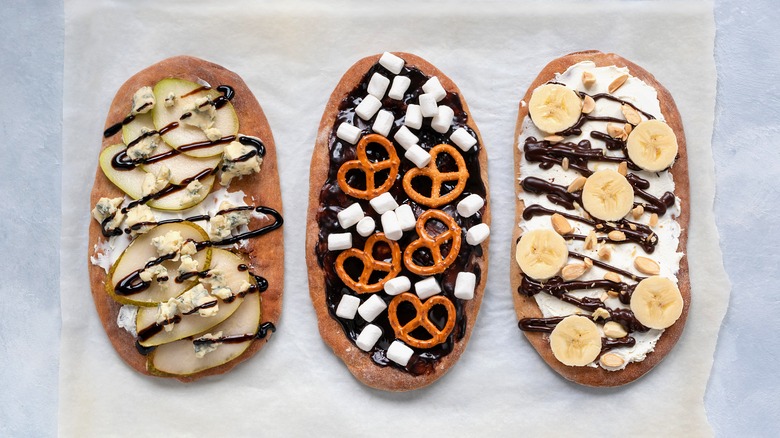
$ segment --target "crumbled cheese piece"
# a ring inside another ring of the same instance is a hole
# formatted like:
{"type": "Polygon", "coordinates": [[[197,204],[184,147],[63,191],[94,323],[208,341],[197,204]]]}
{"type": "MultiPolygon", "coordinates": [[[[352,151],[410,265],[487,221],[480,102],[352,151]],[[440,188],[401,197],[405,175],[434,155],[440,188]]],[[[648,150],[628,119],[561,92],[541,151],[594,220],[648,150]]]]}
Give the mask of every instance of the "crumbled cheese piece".
{"type": "Polygon", "coordinates": [[[209,276],[203,280],[203,282],[209,284],[211,288],[211,295],[215,296],[223,300],[231,299],[234,295],[233,291],[228,286],[223,271],[216,269],[209,270],[209,276]]]}
{"type": "Polygon", "coordinates": [[[167,269],[163,266],[158,264],[148,268],[145,268],[139,275],[142,281],[147,282],[163,277],[167,277],[168,273],[167,269]]]}
{"type": "Polygon", "coordinates": [[[238,159],[257,150],[255,148],[243,144],[238,141],[233,141],[224,148],[223,157],[223,163],[221,167],[222,173],[220,183],[224,186],[229,185],[233,178],[248,175],[254,172],[259,172],[262,162],[262,158],[257,154],[243,161],[238,159]]]}
{"type": "Polygon", "coordinates": [[[125,225],[131,228],[132,232],[136,234],[142,234],[152,228],[152,225],[146,225],[142,226],[138,229],[132,229],[133,226],[140,223],[155,222],[155,217],[150,208],[144,204],[140,204],[127,211],[126,221],[125,225]]]}
{"type": "Polygon", "coordinates": [[[179,302],[176,298],[172,298],[165,302],[158,304],[158,311],[156,321],[157,324],[164,324],[164,328],[166,332],[172,331],[174,326],[173,321],[175,317],[179,312],[179,302]]]}
{"type": "Polygon", "coordinates": [[[228,226],[226,217],[223,215],[217,215],[210,219],[209,224],[209,235],[212,240],[217,242],[225,239],[231,236],[231,230],[228,226]]]}
{"type": "Polygon", "coordinates": [[[197,252],[197,248],[194,242],[190,240],[187,241],[187,242],[183,244],[179,252],[182,256],[187,255],[193,255],[197,252]]]}
{"type": "MultiPolygon", "coordinates": [[[[193,342],[196,358],[202,358],[207,354],[216,350],[223,343],[219,342],[193,342]]],[[[222,338],[223,333],[224,332],[220,331],[214,334],[208,333],[194,340],[195,341],[211,341],[216,340],[222,338]]]]}
{"type": "Polygon", "coordinates": [[[210,295],[203,285],[199,283],[197,285],[180,295],[177,299],[179,303],[178,306],[182,313],[186,314],[196,309],[201,317],[208,317],[213,316],[218,312],[219,308],[217,304],[210,307],[203,307],[217,301],[217,298],[210,295]]]}
{"type": "Polygon", "coordinates": [[[166,255],[178,252],[184,243],[184,240],[180,232],[176,231],[170,231],[164,235],[153,238],[152,243],[160,256],[166,255]]]}
{"type": "Polygon", "coordinates": [[[138,142],[127,149],[127,155],[130,159],[135,161],[144,159],[152,155],[153,152],[160,146],[161,139],[158,133],[155,133],[151,135],[147,135],[147,133],[152,131],[147,128],[142,128],[142,133],[143,137],[138,142]]]}
{"type": "MultiPolygon", "coordinates": [[[[241,226],[248,225],[250,221],[251,214],[251,210],[238,210],[216,215],[210,219],[210,223],[209,234],[212,240],[217,241],[223,240],[231,236],[233,230],[241,226]]],[[[224,201],[219,205],[219,211],[229,210],[237,207],[230,202],[224,201]]]]}
{"type": "Polygon", "coordinates": [[[165,108],[169,108],[174,106],[176,97],[174,93],[170,92],[166,97],[164,101],[165,108]]]}
{"type": "Polygon", "coordinates": [[[185,189],[185,194],[180,202],[181,205],[185,205],[190,203],[195,200],[203,197],[203,192],[207,189],[200,181],[194,180],[187,185],[185,189]]]}
{"type": "Polygon", "coordinates": [[[246,292],[251,289],[252,286],[253,285],[245,280],[244,280],[239,288],[239,293],[243,293],[246,292]]]}
{"type": "Polygon", "coordinates": [[[142,195],[147,196],[151,194],[156,193],[168,186],[171,176],[171,172],[169,168],[163,165],[162,165],[153,173],[147,173],[142,184],[142,195]]]}
{"type": "Polygon", "coordinates": [[[114,199],[104,197],[99,200],[95,207],[92,211],[92,215],[98,223],[102,223],[105,219],[117,212],[118,208],[122,205],[124,198],[122,197],[112,198],[114,199]]]}
{"type": "Polygon", "coordinates": [[[152,88],[148,86],[145,86],[136,91],[132,98],[132,107],[131,114],[135,115],[145,113],[151,110],[155,104],[155,97],[152,88]]]}
{"type": "Polygon", "coordinates": [[[197,99],[193,108],[189,110],[190,116],[183,119],[183,122],[188,125],[197,127],[202,130],[209,140],[214,141],[222,137],[219,130],[214,127],[216,116],[216,109],[208,96],[204,96],[204,97],[197,99]]]}
{"type": "Polygon", "coordinates": [[[181,255],[181,261],[180,265],[178,269],[178,275],[180,276],[187,273],[198,272],[198,265],[199,265],[198,261],[193,259],[190,255],[181,255]]]}

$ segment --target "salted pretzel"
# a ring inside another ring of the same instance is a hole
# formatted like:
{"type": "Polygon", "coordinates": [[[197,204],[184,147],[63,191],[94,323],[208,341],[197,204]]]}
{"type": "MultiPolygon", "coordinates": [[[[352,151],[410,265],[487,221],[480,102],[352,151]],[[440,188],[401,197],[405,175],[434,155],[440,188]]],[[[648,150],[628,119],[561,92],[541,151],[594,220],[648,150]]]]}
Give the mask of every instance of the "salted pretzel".
{"type": "Polygon", "coordinates": [[[383,288],[385,283],[399,274],[401,270],[401,258],[400,249],[397,243],[388,239],[382,232],[371,235],[367,240],[363,250],[352,248],[346,250],[339,254],[335,263],[335,270],[340,279],[351,289],[359,294],[380,292],[383,288]],[[348,275],[344,268],[344,264],[348,258],[353,257],[360,259],[363,264],[363,268],[358,280],[356,281],[348,275]],[[373,248],[377,242],[381,242],[385,243],[390,247],[391,253],[391,261],[389,262],[374,259],[373,248]],[[369,283],[371,275],[376,271],[388,272],[386,276],[375,283],[369,283]]]}
{"type": "Polygon", "coordinates": [[[440,273],[447,269],[456,259],[460,249],[462,237],[460,227],[453,218],[441,210],[432,209],[424,212],[418,218],[415,227],[419,238],[411,242],[404,251],[404,263],[409,270],[417,275],[428,276],[440,273]],[[414,252],[424,247],[429,250],[435,263],[431,266],[424,266],[416,264],[413,259],[414,252]],[[429,235],[426,229],[427,221],[436,219],[445,224],[447,230],[435,236],[429,235]],[[453,242],[446,257],[441,255],[441,246],[449,241],[453,242]]]}
{"type": "Polygon", "coordinates": [[[403,178],[403,187],[408,196],[418,203],[430,207],[438,207],[449,203],[455,200],[463,191],[469,176],[465,161],[459,152],[452,146],[445,144],[439,144],[430,150],[431,159],[428,165],[423,168],[414,168],[409,170],[403,178]],[[444,153],[452,157],[457,166],[457,171],[451,172],[442,172],[438,169],[437,162],[437,157],[440,153],[444,153]],[[415,177],[425,177],[431,179],[431,192],[430,196],[422,195],[413,188],[412,182],[415,177]],[[441,195],[442,184],[449,181],[457,181],[457,185],[447,194],[441,195]]]}
{"type": "Polygon", "coordinates": [[[433,296],[423,303],[415,294],[405,292],[397,296],[390,302],[388,311],[389,321],[397,338],[409,345],[419,348],[430,348],[444,342],[454,328],[456,320],[456,310],[454,304],[446,297],[442,295],[433,296]],[[429,311],[436,305],[442,305],[447,310],[447,322],[441,330],[429,319],[429,311]],[[398,316],[398,306],[404,302],[409,302],[415,309],[416,313],[413,319],[401,326],[398,316]],[[431,339],[419,339],[410,335],[417,327],[422,327],[431,335],[431,339]]]}
{"type": "Polygon", "coordinates": [[[337,178],[338,184],[342,191],[350,196],[362,199],[371,199],[389,190],[393,185],[398,174],[400,164],[400,160],[392,143],[386,138],[377,134],[370,134],[363,137],[359,142],[356,151],[357,159],[348,161],[342,164],[338,171],[337,178]],[[365,174],[366,189],[362,190],[351,186],[347,182],[347,172],[358,169],[365,174]],[[367,156],[366,149],[369,144],[377,144],[384,148],[388,155],[387,159],[375,162],[370,161],[367,156]],[[389,175],[382,185],[375,187],[375,173],[389,169],[389,175]]]}

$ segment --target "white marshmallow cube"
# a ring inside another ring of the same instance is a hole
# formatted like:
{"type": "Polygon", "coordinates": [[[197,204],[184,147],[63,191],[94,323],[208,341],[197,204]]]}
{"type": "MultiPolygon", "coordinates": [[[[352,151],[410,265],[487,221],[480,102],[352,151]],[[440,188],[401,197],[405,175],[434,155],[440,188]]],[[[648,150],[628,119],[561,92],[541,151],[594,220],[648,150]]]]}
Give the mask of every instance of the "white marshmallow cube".
{"type": "Polygon", "coordinates": [[[396,76],[393,80],[388,96],[393,99],[398,100],[402,100],[404,97],[404,95],[410,85],[411,81],[410,77],[402,76],[396,76]]]}
{"type": "Polygon", "coordinates": [[[441,105],[443,106],[438,106],[438,112],[436,116],[435,115],[431,122],[431,127],[436,131],[440,133],[445,133],[449,131],[452,121],[454,117],[454,111],[450,107],[441,105]]]}
{"type": "Polygon", "coordinates": [[[367,90],[368,93],[381,100],[384,96],[387,89],[390,84],[390,80],[386,77],[378,73],[374,73],[371,78],[368,85],[367,90]]]}
{"type": "Polygon", "coordinates": [[[401,342],[396,340],[391,344],[386,353],[387,358],[398,364],[402,366],[406,366],[411,358],[413,351],[412,349],[401,342]]]}
{"type": "Polygon", "coordinates": [[[334,251],[347,249],[352,247],[352,238],[351,233],[333,233],[328,236],[328,248],[330,251],[334,251]]]}
{"type": "Polygon", "coordinates": [[[469,300],[473,299],[476,282],[476,275],[469,272],[461,272],[457,274],[454,290],[455,297],[464,300],[469,300]]]}
{"type": "Polygon", "coordinates": [[[420,129],[422,126],[423,119],[421,111],[420,106],[415,104],[410,104],[407,106],[407,110],[404,122],[405,125],[411,128],[416,129],[420,129]]]}
{"type": "Polygon", "coordinates": [[[463,217],[469,217],[473,215],[479,211],[484,205],[484,199],[480,196],[475,194],[471,194],[465,198],[460,201],[457,205],[457,210],[459,214],[463,217]]]}
{"type": "Polygon", "coordinates": [[[379,60],[379,64],[386,68],[389,71],[394,74],[399,74],[404,66],[406,62],[401,58],[389,52],[384,52],[379,60]]]}
{"type": "Polygon", "coordinates": [[[378,295],[374,294],[369,297],[369,299],[359,306],[357,310],[360,315],[365,321],[370,322],[372,321],[387,308],[387,306],[384,301],[378,295]]]}
{"type": "Polygon", "coordinates": [[[405,276],[399,276],[394,278],[387,281],[384,285],[384,291],[389,295],[394,296],[407,291],[411,290],[411,284],[409,278],[405,276]]]}
{"type": "Polygon", "coordinates": [[[402,230],[398,221],[396,213],[393,211],[388,211],[381,215],[382,228],[385,235],[389,240],[395,241],[400,240],[403,235],[403,230],[402,230]]]}
{"type": "Polygon", "coordinates": [[[345,122],[338,126],[340,127],[337,130],[337,137],[351,144],[356,144],[361,136],[362,132],[360,129],[348,123],[345,122]]]}
{"type": "Polygon", "coordinates": [[[358,203],[353,203],[353,204],[341,211],[337,214],[337,218],[341,227],[347,229],[356,224],[364,217],[364,213],[362,209],[358,203]]]}
{"type": "Polygon", "coordinates": [[[336,310],[336,314],[338,317],[350,320],[354,319],[356,313],[360,304],[360,299],[357,297],[349,295],[343,295],[338,305],[336,310]]]}
{"type": "Polygon", "coordinates": [[[438,113],[438,107],[437,102],[434,95],[428,93],[420,95],[419,99],[419,103],[423,117],[435,117],[438,113]]]}
{"type": "Polygon", "coordinates": [[[418,145],[416,144],[408,148],[404,155],[405,158],[413,162],[418,168],[422,168],[426,166],[430,163],[431,159],[430,153],[418,145]]]}
{"type": "Polygon", "coordinates": [[[363,120],[368,120],[375,115],[381,107],[381,101],[374,96],[369,94],[360,102],[355,109],[355,113],[363,120]]]}
{"type": "Polygon", "coordinates": [[[438,102],[445,98],[447,93],[441,84],[437,77],[433,76],[422,86],[423,92],[433,95],[437,102],[438,102]]]}
{"type": "Polygon", "coordinates": [[[472,148],[477,142],[477,139],[473,137],[470,133],[463,128],[459,128],[454,131],[450,138],[457,146],[465,152],[472,148]]]}
{"type": "Polygon", "coordinates": [[[441,288],[434,277],[429,277],[415,283],[415,291],[418,296],[422,301],[441,292],[441,288]]]}
{"type": "Polygon", "coordinates": [[[394,117],[391,111],[384,110],[380,110],[377,115],[375,120],[372,126],[372,130],[377,133],[387,138],[393,125],[394,121],[394,117]]]}
{"type": "Polygon", "coordinates": [[[408,149],[412,146],[418,143],[419,139],[416,135],[411,132],[406,126],[401,126],[394,136],[395,141],[399,144],[405,149],[408,149]]]}
{"type": "Polygon", "coordinates": [[[367,237],[374,232],[376,227],[374,219],[370,217],[366,216],[357,223],[356,229],[358,234],[363,237],[367,237]]]}
{"type": "Polygon", "coordinates": [[[387,212],[398,208],[398,204],[389,192],[385,192],[380,195],[373,198],[369,202],[372,207],[377,213],[381,215],[387,212]]]}
{"type": "Polygon", "coordinates": [[[401,228],[405,232],[415,228],[416,222],[416,218],[409,204],[404,204],[395,209],[396,215],[401,228]]]}
{"type": "Polygon", "coordinates": [[[478,245],[487,239],[490,234],[490,230],[488,224],[482,223],[468,229],[466,236],[466,240],[469,245],[478,245]]]}
{"type": "Polygon", "coordinates": [[[381,328],[373,324],[369,324],[363,329],[356,339],[357,347],[366,352],[369,352],[374,346],[381,336],[382,332],[381,328]]]}

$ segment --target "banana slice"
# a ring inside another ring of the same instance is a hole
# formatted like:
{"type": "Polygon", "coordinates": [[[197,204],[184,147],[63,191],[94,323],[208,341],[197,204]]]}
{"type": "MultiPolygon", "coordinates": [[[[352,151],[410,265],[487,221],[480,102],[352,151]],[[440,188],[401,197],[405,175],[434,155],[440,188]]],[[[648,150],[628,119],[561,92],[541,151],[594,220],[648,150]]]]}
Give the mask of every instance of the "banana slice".
{"type": "Polygon", "coordinates": [[[604,169],[596,172],[586,179],[582,192],[582,198],[583,206],[590,215],[600,219],[609,221],[621,219],[630,212],[633,207],[634,193],[633,188],[624,176],[614,170],[604,169]]]}
{"type": "Polygon", "coordinates": [[[541,130],[548,133],[556,133],[564,130],[572,126],[579,120],[582,110],[582,101],[577,93],[572,89],[562,85],[556,84],[545,84],[535,89],[529,102],[529,113],[534,124],[541,130]]]}
{"type": "Polygon", "coordinates": [[[601,335],[596,324],[587,317],[573,315],[567,317],[557,324],[550,336],[551,349],[556,359],[568,366],[585,366],[597,359],[601,351],[602,345],[601,335]]]}
{"type": "Polygon", "coordinates": [[[568,248],[563,237],[551,229],[541,229],[525,232],[516,247],[516,260],[522,271],[531,278],[538,280],[545,280],[555,276],[566,263],[568,259],[568,248]]]}
{"type": "Polygon", "coordinates": [[[681,294],[676,284],[668,278],[657,276],[652,276],[641,281],[636,287],[631,297],[630,308],[639,322],[647,327],[655,329],[664,329],[673,325],[682,314],[683,302],[681,294]]]}
{"type": "Polygon", "coordinates": [[[642,169],[655,172],[664,170],[674,163],[678,150],[678,145],[676,137],[671,127],[664,122],[657,120],[649,120],[642,122],[633,129],[629,135],[627,141],[627,152],[630,159],[642,169]]]}

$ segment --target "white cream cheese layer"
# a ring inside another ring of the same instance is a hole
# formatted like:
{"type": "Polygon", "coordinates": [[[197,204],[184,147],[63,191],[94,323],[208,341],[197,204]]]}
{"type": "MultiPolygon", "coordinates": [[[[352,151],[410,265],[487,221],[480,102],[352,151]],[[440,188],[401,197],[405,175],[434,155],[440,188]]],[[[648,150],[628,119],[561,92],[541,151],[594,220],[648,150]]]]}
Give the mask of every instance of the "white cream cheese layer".
{"type": "MultiPolygon", "coordinates": [[[[648,257],[659,263],[661,270],[660,275],[675,280],[683,253],[677,251],[681,229],[675,218],[680,215],[680,201],[677,197],[675,205],[659,218],[656,226],[651,228],[659,237],[654,253],[648,254],[638,245],[633,243],[609,244],[612,254],[608,263],[618,268],[641,276],[645,276],[635,269],[633,262],[636,256],[648,257]]],[[[607,87],[614,79],[623,74],[630,74],[628,69],[614,66],[596,67],[593,62],[586,61],[571,66],[563,73],[557,73],[554,80],[573,89],[593,95],[607,92],[607,87]],[[582,73],[588,71],[596,77],[596,84],[586,89],[582,82],[582,73]]],[[[640,79],[630,76],[625,83],[612,95],[636,105],[640,109],[660,120],[664,120],[656,90],[640,79]]],[[[619,368],[605,368],[612,370],[622,369],[630,362],[642,361],[654,347],[664,330],[651,330],[645,333],[635,332],[630,334],[637,340],[635,346],[617,348],[610,351],[624,358],[624,365],[619,368]]],[[[541,169],[538,163],[527,162],[523,153],[520,169],[521,180],[527,177],[536,177],[555,184],[567,186],[581,174],[573,170],[566,170],[556,165],[549,169],[541,169]]],[[[550,317],[589,313],[545,293],[537,293],[535,298],[544,317],[550,317]]],[[[660,198],[666,191],[673,192],[675,185],[670,172],[629,171],[650,182],[649,194],[660,198]]],[[[604,148],[605,155],[623,157],[623,151],[609,151],[602,142],[589,136],[592,131],[607,132],[607,122],[590,121],[583,124],[581,136],[566,136],[565,142],[577,143],[582,140],[589,140],[594,148],[604,148]]],[[[568,210],[549,201],[544,193],[538,194],[523,192],[518,198],[527,206],[538,204],[546,208],[582,216],[582,209],[568,210]]],[[[623,118],[620,104],[606,99],[596,100],[596,109],[589,115],[623,118]]],[[[539,140],[548,135],[539,130],[527,115],[523,122],[523,131],[518,143],[521,154],[526,138],[533,137],[539,140]]],[[[545,228],[551,230],[550,216],[541,215],[517,224],[525,231],[545,228]]],[[[573,240],[568,242],[569,251],[585,255],[594,260],[600,260],[596,252],[602,243],[590,250],[585,250],[583,241],[573,240]]],[[[603,278],[607,271],[595,266],[577,280],[585,281],[603,278]]],[[[598,298],[605,292],[601,288],[587,291],[571,291],[572,296],[598,298]]],[[[594,171],[607,168],[617,170],[617,163],[593,162],[588,163],[588,168],[594,171]]],[[[570,221],[577,234],[586,235],[594,228],[586,224],[570,221]]],[[[616,298],[609,298],[604,302],[608,308],[628,308],[616,298]]],[[[651,214],[646,212],[634,222],[648,224],[651,214]]],[[[599,366],[595,362],[589,366],[599,366]]]]}

